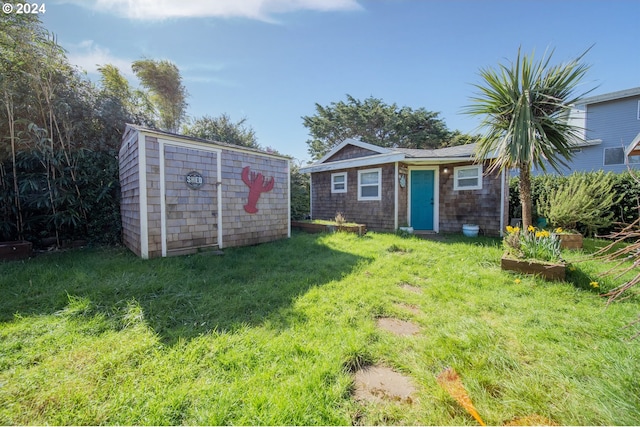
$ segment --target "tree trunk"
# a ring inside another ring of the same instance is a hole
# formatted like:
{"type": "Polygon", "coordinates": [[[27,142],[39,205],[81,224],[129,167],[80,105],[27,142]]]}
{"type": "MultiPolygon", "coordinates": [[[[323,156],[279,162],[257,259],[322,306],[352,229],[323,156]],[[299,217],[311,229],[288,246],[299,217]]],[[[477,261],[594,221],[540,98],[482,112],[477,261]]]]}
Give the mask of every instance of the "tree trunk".
{"type": "Polygon", "coordinates": [[[520,199],[522,210],[522,227],[525,231],[532,223],[532,207],[531,184],[531,166],[527,163],[521,163],[519,166],[519,171],[520,175],[519,180],[520,199]]]}

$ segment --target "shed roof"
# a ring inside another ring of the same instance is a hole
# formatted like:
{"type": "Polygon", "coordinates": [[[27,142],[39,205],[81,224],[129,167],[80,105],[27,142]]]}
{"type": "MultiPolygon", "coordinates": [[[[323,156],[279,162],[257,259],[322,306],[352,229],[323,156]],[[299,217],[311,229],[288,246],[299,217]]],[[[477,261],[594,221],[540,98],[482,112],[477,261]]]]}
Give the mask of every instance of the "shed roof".
{"type": "Polygon", "coordinates": [[[124,135],[126,136],[130,129],[142,132],[166,137],[192,141],[198,143],[204,143],[210,145],[215,145],[232,150],[252,152],[253,153],[286,159],[290,159],[290,157],[285,155],[270,152],[250,147],[227,143],[225,142],[209,140],[170,132],[162,130],[154,129],[134,124],[127,123],[124,135]]]}

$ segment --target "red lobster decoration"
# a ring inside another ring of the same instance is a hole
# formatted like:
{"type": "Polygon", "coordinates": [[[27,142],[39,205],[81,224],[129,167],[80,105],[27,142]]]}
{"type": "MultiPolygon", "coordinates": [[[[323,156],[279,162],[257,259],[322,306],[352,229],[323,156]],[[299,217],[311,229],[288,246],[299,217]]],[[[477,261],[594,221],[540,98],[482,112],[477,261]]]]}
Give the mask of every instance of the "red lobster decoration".
{"type": "Polygon", "coordinates": [[[274,185],[274,181],[273,177],[266,180],[265,179],[262,173],[251,172],[251,176],[249,176],[250,166],[245,166],[242,171],[242,181],[251,189],[249,190],[248,203],[244,207],[245,212],[253,214],[259,211],[256,206],[261,193],[271,191],[274,185]]]}

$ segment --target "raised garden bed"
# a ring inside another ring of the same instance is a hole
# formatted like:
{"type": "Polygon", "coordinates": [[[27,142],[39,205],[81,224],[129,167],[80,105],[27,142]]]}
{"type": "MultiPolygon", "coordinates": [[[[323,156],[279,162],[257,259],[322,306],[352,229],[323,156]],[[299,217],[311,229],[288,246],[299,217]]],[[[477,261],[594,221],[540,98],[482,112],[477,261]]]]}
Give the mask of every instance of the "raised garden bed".
{"type": "Polygon", "coordinates": [[[338,225],[334,223],[324,223],[304,221],[291,221],[291,227],[310,233],[317,233],[328,232],[343,231],[357,233],[360,237],[366,233],[366,225],[360,224],[356,224],[338,225]]]}
{"type": "Polygon", "coordinates": [[[560,241],[560,249],[581,249],[583,246],[583,236],[578,233],[572,233],[570,234],[562,233],[557,235],[560,241]]]}
{"type": "Polygon", "coordinates": [[[501,268],[504,270],[512,271],[521,273],[537,275],[547,280],[564,280],[566,276],[566,264],[562,263],[553,263],[531,260],[522,260],[503,255],[501,259],[501,268]]]}
{"type": "Polygon", "coordinates": [[[27,241],[8,241],[6,242],[0,242],[0,260],[17,260],[26,259],[30,257],[32,252],[32,243],[27,241]]]}

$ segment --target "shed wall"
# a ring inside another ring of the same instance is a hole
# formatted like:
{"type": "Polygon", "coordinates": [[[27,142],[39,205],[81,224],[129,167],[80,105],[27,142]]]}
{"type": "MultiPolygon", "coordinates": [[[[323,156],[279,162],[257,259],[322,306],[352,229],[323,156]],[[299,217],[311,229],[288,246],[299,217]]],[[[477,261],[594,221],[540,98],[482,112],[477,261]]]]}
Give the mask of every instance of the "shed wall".
{"type": "Polygon", "coordinates": [[[288,237],[289,233],[289,169],[288,160],[260,156],[242,152],[224,150],[222,154],[222,213],[223,243],[224,247],[251,245],[288,237]],[[242,181],[242,171],[245,166],[250,166],[250,172],[261,173],[266,179],[273,177],[274,185],[272,190],[261,194],[257,204],[258,211],[253,214],[245,212],[244,205],[248,203],[249,187],[242,181]]]}
{"type": "Polygon", "coordinates": [[[203,247],[218,245],[222,247],[249,245],[289,237],[289,163],[287,159],[233,150],[223,146],[195,144],[187,140],[175,142],[133,131],[131,136],[120,148],[120,177],[122,192],[121,215],[123,223],[123,243],[138,256],[153,258],[163,256],[163,242],[168,255],[194,252],[203,247]],[[256,205],[259,210],[255,213],[248,213],[243,206],[247,205],[250,188],[242,179],[242,169],[248,166],[254,174],[260,173],[267,179],[273,177],[274,185],[270,191],[261,193],[256,205]],[[196,190],[188,187],[185,181],[186,175],[192,171],[198,171],[204,178],[204,185],[196,190]],[[222,224],[222,233],[218,232],[218,224],[222,224]],[[144,169],[144,176],[140,176],[140,168],[144,169]],[[219,171],[222,181],[218,183],[219,171]],[[218,191],[221,196],[221,204],[218,198],[218,191]],[[218,160],[222,167],[218,171],[218,160]]]}
{"type": "Polygon", "coordinates": [[[139,155],[138,134],[133,133],[131,137],[123,142],[119,152],[119,177],[121,189],[121,203],[120,201],[122,224],[122,236],[123,244],[138,256],[141,256],[140,210],[139,164],[138,166],[139,155]]]}

